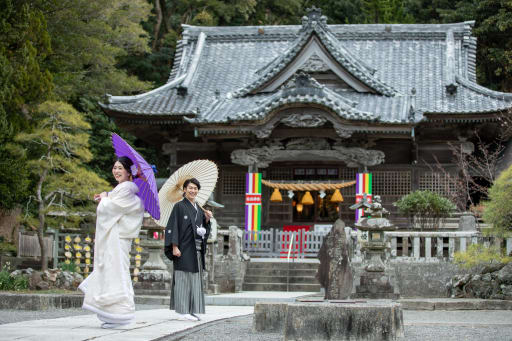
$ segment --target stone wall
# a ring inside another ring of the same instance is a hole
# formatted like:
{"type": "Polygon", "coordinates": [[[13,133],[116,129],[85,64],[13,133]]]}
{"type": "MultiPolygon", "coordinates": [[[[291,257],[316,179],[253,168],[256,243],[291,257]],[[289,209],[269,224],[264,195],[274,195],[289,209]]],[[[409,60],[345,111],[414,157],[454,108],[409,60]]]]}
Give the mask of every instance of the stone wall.
{"type": "MultiPolygon", "coordinates": [[[[432,298],[447,297],[449,294],[446,285],[454,275],[464,274],[464,270],[459,269],[455,264],[445,261],[432,261],[428,262],[409,260],[411,261],[398,261],[394,260],[389,263],[394,269],[396,281],[398,286],[399,292],[401,298],[416,297],[432,298]]],[[[352,270],[354,274],[358,271],[363,271],[363,266],[360,262],[352,263],[352,270]]]]}
{"type": "MultiPolygon", "coordinates": [[[[454,275],[465,273],[453,263],[444,261],[398,261],[394,260],[389,263],[395,269],[396,282],[399,288],[401,298],[408,297],[447,297],[448,293],[446,285],[454,275]]],[[[355,263],[355,267],[362,265],[355,263]]]]}
{"type": "Polygon", "coordinates": [[[248,257],[242,251],[242,230],[235,226],[230,226],[228,230],[218,230],[216,242],[208,244],[207,261],[209,291],[212,293],[221,293],[238,292],[242,291],[242,286],[246,268],[247,267],[248,257]]]}

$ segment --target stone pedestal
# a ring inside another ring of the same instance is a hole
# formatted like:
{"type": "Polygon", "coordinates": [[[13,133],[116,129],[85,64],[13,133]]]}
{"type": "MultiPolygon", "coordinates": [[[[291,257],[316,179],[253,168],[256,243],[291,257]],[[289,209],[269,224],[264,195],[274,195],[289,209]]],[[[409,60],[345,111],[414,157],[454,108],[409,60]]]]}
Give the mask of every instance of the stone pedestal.
{"type": "MultiPolygon", "coordinates": [[[[161,258],[161,254],[164,247],[164,241],[152,239],[141,240],[141,245],[143,248],[148,250],[149,254],[148,260],[144,263],[138,277],[139,279],[135,286],[137,290],[141,289],[145,291],[165,291],[164,295],[170,293],[170,275],[165,264],[161,258]]],[[[156,294],[161,292],[153,292],[156,294]]]]}
{"type": "Polygon", "coordinates": [[[141,239],[141,246],[143,249],[148,251],[148,260],[142,265],[141,270],[138,276],[138,282],[134,283],[134,288],[137,294],[155,294],[170,295],[170,281],[171,277],[166,264],[163,261],[161,257],[164,249],[164,241],[159,239],[152,239],[153,232],[157,232],[162,233],[163,228],[155,224],[152,220],[148,222],[146,218],[143,225],[143,228],[147,229],[147,238],[141,239]]]}
{"type": "Polygon", "coordinates": [[[373,303],[349,301],[327,301],[316,303],[259,303],[255,305],[253,327],[256,331],[265,332],[271,332],[282,331],[283,339],[288,341],[297,340],[306,340],[310,341],[323,340],[359,340],[363,341],[378,340],[396,340],[404,336],[403,315],[400,304],[392,302],[373,303]]]}
{"type": "Polygon", "coordinates": [[[392,299],[396,299],[400,298],[400,292],[396,281],[395,270],[390,264],[385,264],[382,258],[384,255],[384,247],[378,247],[378,243],[374,243],[371,247],[365,247],[366,251],[366,260],[358,267],[354,265],[354,282],[351,298],[392,299]]]}
{"type": "Polygon", "coordinates": [[[356,276],[356,282],[354,286],[354,289],[350,297],[353,298],[387,299],[396,299],[400,298],[399,289],[397,285],[393,268],[388,268],[383,271],[371,272],[364,269],[355,270],[356,276]]]}

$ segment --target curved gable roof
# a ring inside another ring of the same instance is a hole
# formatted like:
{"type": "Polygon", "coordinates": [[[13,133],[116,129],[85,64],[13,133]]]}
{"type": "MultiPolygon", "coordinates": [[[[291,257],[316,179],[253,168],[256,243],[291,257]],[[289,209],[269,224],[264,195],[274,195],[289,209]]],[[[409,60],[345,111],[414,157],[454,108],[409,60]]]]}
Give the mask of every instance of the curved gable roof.
{"type": "MultiPolygon", "coordinates": [[[[288,65],[283,60],[284,56],[298,56],[290,51],[297,49],[299,37],[309,40],[314,36],[324,47],[330,44],[337,50],[328,51],[331,57],[337,51],[361,73],[386,85],[396,91],[394,96],[381,95],[377,92],[358,92],[332,88],[324,91],[357,103],[353,110],[370,113],[373,117],[359,116],[363,120],[409,124],[411,117],[416,123],[430,114],[446,117],[452,117],[469,114],[477,114],[484,118],[495,111],[512,108],[512,95],[491,91],[475,83],[474,67],[476,40],[471,34],[472,22],[432,25],[327,25],[327,31],[317,19],[315,26],[310,20],[308,26],[296,26],[197,27],[184,25],[183,39],[179,43],[169,81],[166,85],[144,94],[135,96],[112,96],[102,106],[110,115],[125,118],[131,115],[146,119],[174,119],[178,116],[196,117],[196,122],[215,122],[229,124],[230,119],[252,112],[262,105],[276,99],[289,101],[293,96],[283,98],[282,83],[270,92],[232,96],[239,90],[252,88],[276,69],[276,75],[288,65]],[[185,82],[186,92],[179,93],[185,82]],[[447,92],[447,86],[451,86],[453,93],[447,92]],[[200,44],[201,32],[205,38],[200,44]],[[415,112],[410,114],[411,106],[415,112]],[[324,32],[322,38],[318,32],[324,32]]],[[[300,103],[317,100],[306,96],[300,98],[300,103]]],[[[333,110],[335,102],[330,102],[333,110]]]]}

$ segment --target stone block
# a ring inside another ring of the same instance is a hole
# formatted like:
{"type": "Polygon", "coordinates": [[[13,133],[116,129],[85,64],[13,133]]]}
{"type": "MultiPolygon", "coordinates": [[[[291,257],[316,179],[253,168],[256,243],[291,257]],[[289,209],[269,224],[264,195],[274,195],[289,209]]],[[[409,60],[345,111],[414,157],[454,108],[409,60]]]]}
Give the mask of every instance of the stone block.
{"type": "Polygon", "coordinates": [[[435,302],[431,302],[424,300],[419,300],[405,299],[403,300],[399,300],[400,305],[401,303],[401,308],[404,310],[435,310],[435,302]]]}
{"type": "Polygon", "coordinates": [[[400,304],[392,302],[372,303],[366,303],[350,301],[339,303],[325,301],[320,303],[307,302],[295,303],[259,303],[255,305],[253,323],[254,330],[261,332],[282,332],[285,340],[291,341],[306,340],[310,341],[323,340],[395,340],[404,336],[403,316],[400,304]]]}
{"type": "Polygon", "coordinates": [[[288,305],[287,303],[257,303],[254,307],[253,329],[258,332],[283,332],[283,328],[286,316],[288,305]]]}
{"type": "Polygon", "coordinates": [[[41,311],[52,309],[59,309],[78,308],[82,306],[83,299],[83,295],[68,295],[46,294],[23,294],[1,293],[0,296],[0,309],[26,310],[41,311]]]}
{"type": "Polygon", "coordinates": [[[475,310],[475,306],[474,302],[466,300],[449,300],[445,301],[441,301],[435,302],[435,310],[475,310]]]}
{"type": "Polygon", "coordinates": [[[384,303],[380,304],[372,303],[341,303],[337,304],[331,303],[295,303],[288,305],[284,328],[284,341],[291,341],[306,340],[310,341],[323,340],[358,340],[362,341],[379,340],[395,340],[404,336],[403,315],[399,303],[384,303]]]}
{"type": "Polygon", "coordinates": [[[458,224],[458,230],[461,231],[477,231],[477,224],[476,219],[474,215],[470,213],[465,213],[460,216],[458,224]]]}

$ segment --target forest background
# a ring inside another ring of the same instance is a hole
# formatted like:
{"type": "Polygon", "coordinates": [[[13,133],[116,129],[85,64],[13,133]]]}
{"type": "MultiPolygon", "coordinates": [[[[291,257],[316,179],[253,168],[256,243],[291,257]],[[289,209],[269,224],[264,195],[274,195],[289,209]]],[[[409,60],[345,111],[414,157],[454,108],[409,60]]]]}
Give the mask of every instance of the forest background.
{"type": "Polygon", "coordinates": [[[315,6],[322,9],[330,24],[389,23],[445,23],[475,20],[473,34],[478,38],[477,75],[479,83],[491,89],[507,92],[512,91],[512,1],[506,0],[194,0],[0,0],[0,225],[4,217],[18,216],[28,228],[44,230],[46,226],[76,226],[86,222],[80,214],[45,219],[48,212],[77,212],[90,210],[92,203],[90,195],[112,184],[111,168],[114,154],[110,142],[110,132],[120,133],[158,168],[160,178],[170,175],[159,152],[123,132],[103,113],[98,104],[106,94],[133,95],[160,86],[166,82],[172,67],[176,45],[182,33],[182,24],[205,26],[270,25],[298,24],[308,7],[315,6]]]}

